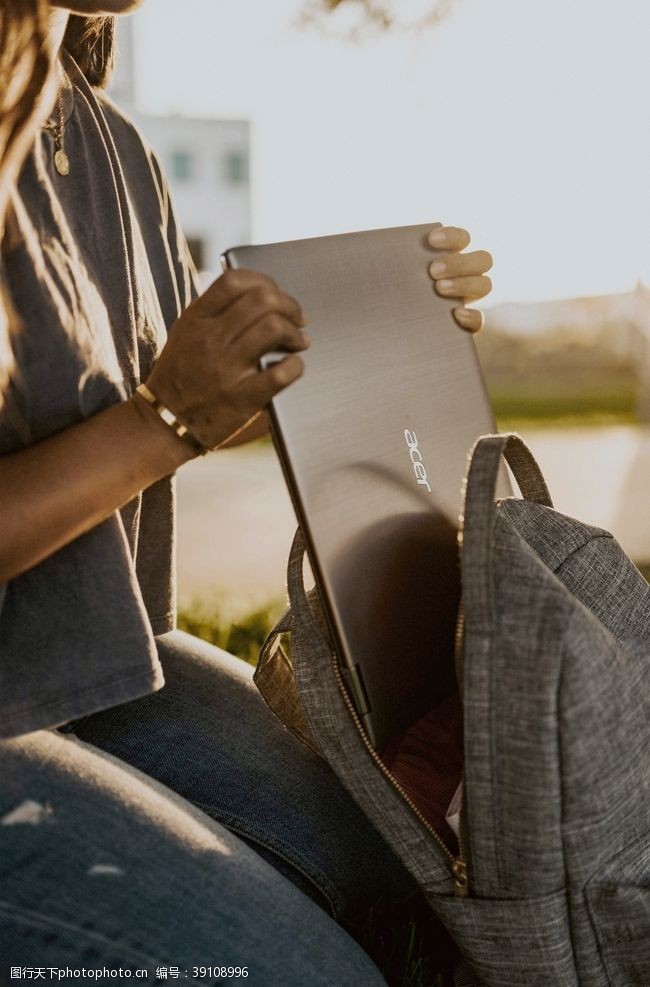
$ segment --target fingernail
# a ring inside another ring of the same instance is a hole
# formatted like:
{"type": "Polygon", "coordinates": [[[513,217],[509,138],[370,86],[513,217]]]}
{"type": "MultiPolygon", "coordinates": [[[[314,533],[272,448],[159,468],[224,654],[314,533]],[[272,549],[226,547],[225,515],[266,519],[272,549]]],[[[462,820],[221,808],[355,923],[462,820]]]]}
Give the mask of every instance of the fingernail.
{"type": "Polygon", "coordinates": [[[446,264],[442,261],[435,261],[430,264],[429,269],[430,273],[432,277],[437,278],[445,274],[447,269],[446,264]]]}
{"type": "Polygon", "coordinates": [[[306,331],[302,330],[301,329],[301,333],[304,345],[308,347],[311,343],[311,341],[310,337],[306,331]]]}
{"type": "Polygon", "coordinates": [[[445,292],[451,292],[453,289],[453,280],[443,279],[436,282],[436,287],[438,291],[445,292]]]}
{"type": "Polygon", "coordinates": [[[458,323],[464,330],[469,332],[474,335],[480,332],[483,327],[484,321],[484,316],[475,310],[469,309],[462,307],[458,307],[453,310],[454,317],[458,323]]]}
{"type": "Polygon", "coordinates": [[[433,246],[444,246],[446,243],[446,236],[444,232],[435,230],[429,234],[429,243],[433,246]]]}

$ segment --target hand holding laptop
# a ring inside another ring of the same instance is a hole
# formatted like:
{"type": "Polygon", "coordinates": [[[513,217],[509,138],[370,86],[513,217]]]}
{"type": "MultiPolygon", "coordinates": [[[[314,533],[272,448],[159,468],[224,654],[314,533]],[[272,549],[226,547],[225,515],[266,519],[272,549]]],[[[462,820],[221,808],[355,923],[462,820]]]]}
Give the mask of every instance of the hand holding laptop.
{"type": "MultiPolygon", "coordinates": [[[[433,229],[428,238],[429,245],[441,252],[429,266],[429,272],[435,283],[437,292],[444,297],[472,303],[488,295],[492,287],[491,279],[485,275],[492,267],[492,257],[486,250],[464,252],[471,242],[470,234],[462,228],[440,226],[433,229]]],[[[454,309],[453,314],[456,321],[463,329],[473,333],[479,332],[483,325],[484,319],[482,312],[462,306],[454,309]]]]}
{"type": "Polygon", "coordinates": [[[199,298],[194,301],[171,328],[164,348],[145,383],[156,400],[173,414],[205,448],[216,448],[231,440],[282,390],[302,375],[304,365],[298,355],[310,345],[305,331],[306,319],[298,303],[278,287],[270,277],[248,270],[226,272],[199,298]],[[258,363],[269,348],[284,351],[282,360],[260,372],[258,363]]]}
{"type": "MultiPolygon", "coordinates": [[[[473,303],[488,295],[492,288],[491,279],[486,276],[493,263],[491,254],[484,250],[466,252],[471,240],[469,232],[462,228],[441,226],[434,227],[428,236],[428,245],[437,251],[437,255],[429,265],[429,273],[440,296],[452,300],[461,300],[464,304],[453,309],[452,313],[457,325],[474,335],[484,327],[484,317],[482,311],[466,307],[468,303],[473,303]]],[[[273,365],[283,357],[281,353],[269,352],[261,365],[266,368],[273,365]]]]}

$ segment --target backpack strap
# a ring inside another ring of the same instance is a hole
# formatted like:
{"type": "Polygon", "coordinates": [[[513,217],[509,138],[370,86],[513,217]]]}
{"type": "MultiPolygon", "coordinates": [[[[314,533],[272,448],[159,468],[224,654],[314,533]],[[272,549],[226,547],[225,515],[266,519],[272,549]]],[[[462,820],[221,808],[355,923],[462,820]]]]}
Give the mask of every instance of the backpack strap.
{"type": "Polygon", "coordinates": [[[296,531],[289,555],[287,574],[287,587],[291,613],[295,622],[321,643],[324,648],[331,651],[332,647],[330,636],[324,616],[317,588],[315,587],[308,591],[305,589],[303,572],[306,549],[306,542],[300,526],[296,531]]]}
{"type": "MultiPolygon", "coordinates": [[[[282,636],[293,629],[293,615],[291,606],[281,616],[267,637],[263,644],[253,678],[256,686],[265,702],[291,732],[304,744],[316,753],[320,752],[306,721],[298,693],[292,664],[289,656],[282,646],[282,636]]],[[[290,572],[298,572],[302,583],[302,562],[305,550],[302,535],[299,530],[295,536],[290,555],[290,572]]]]}
{"type": "Polygon", "coordinates": [[[290,550],[287,568],[287,587],[291,611],[308,609],[307,594],[304,585],[303,569],[306,550],[306,545],[302,529],[297,527],[290,550]]]}
{"type": "Polygon", "coordinates": [[[496,487],[502,456],[508,462],[524,499],[549,507],[554,506],[542,473],[531,451],[519,435],[512,433],[484,436],[478,439],[470,453],[468,469],[465,482],[463,513],[460,520],[460,540],[462,548],[463,591],[466,629],[476,631],[489,632],[492,622],[490,570],[496,487]]]}

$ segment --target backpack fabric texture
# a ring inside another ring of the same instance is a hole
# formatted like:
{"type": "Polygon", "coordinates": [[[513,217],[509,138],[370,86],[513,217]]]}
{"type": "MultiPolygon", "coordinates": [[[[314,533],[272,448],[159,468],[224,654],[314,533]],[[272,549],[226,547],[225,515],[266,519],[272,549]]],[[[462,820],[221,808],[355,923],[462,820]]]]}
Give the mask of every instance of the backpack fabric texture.
{"type": "Polygon", "coordinates": [[[255,678],[264,696],[303,741],[321,753],[412,874],[464,957],[462,983],[500,987],[511,985],[650,985],[650,587],[610,534],[554,511],[543,477],[532,455],[518,435],[499,435],[480,438],[470,455],[459,538],[464,613],[459,626],[459,690],[462,702],[464,761],[459,845],[436,832],[367,740],[330,642],[316,591],[306,594],[303,580],[304,540],[298,531],[291,551],[288,576],[290,608],[266,641],[255,678]],[[496,480],[505,455],[524,497],[495,500],[496,480]],[[291,630],[291,662],[280,646],[280,634],[291,630]]]}

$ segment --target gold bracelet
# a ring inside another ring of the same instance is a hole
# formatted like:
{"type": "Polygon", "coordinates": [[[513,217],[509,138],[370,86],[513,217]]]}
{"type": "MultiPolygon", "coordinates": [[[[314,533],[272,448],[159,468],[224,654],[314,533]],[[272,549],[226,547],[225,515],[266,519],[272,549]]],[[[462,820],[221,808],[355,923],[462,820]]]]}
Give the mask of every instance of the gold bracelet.
{"type": "Polygon", "coordinates": [[[166,425],[170,427],[178,437],[189,443],[197,454],[203,455],[211,450],[193,436],[186,426],[155,396],[145,383],[142,383],[137,386],[136,391],[154,410],[166,425]]]}

